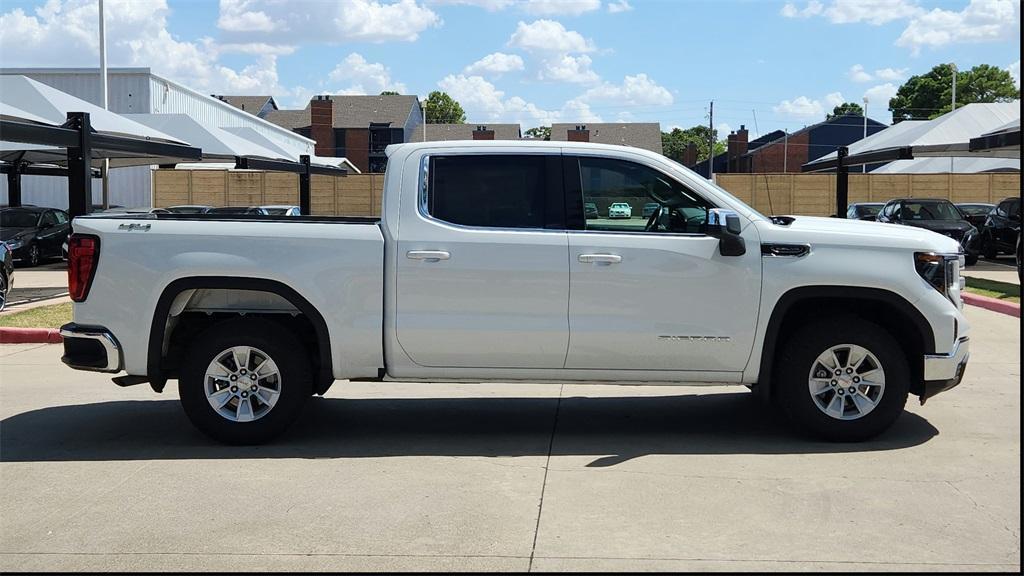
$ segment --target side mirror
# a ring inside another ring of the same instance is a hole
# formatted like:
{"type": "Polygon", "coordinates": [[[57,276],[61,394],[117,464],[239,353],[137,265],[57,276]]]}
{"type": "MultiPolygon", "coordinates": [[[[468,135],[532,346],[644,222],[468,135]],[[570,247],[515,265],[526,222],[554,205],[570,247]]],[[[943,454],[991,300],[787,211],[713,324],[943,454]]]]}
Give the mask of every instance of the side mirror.
{"type": "Polygon", "coordinates": [[[741,222],[738,214],[732,210],[715,208],[709,210],[707,223],[708,235],[720,239],[719,250],[722,256],[741,256],[746,252],[744,239],[740,236],[741,228],[741,222]]]}

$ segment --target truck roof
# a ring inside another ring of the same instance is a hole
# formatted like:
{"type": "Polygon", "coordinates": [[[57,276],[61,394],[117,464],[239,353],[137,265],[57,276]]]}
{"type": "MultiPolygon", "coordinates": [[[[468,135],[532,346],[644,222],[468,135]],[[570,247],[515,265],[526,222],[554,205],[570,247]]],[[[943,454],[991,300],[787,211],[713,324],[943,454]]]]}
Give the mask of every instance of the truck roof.
{"type": "Polygon", "coordinates": [[[499,148],[503,149],[516,148],[526,149],[537,148],[554,148],[588,150],[621,151],[626,151],[655,158],[666,158],[662,155],[639,147],[589,142],[576,142],[536,140],[458,140],[446,141],[412,142],[389,145],[384,152],[390,157],[399,150],[410,150],[444,148],[442,149],[461,148],[499,148]]]}

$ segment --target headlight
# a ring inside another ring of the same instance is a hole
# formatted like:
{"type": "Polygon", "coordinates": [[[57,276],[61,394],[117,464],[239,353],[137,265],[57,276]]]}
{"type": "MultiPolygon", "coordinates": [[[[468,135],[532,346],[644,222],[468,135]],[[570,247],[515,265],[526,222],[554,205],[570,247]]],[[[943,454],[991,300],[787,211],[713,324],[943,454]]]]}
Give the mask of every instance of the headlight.
{"type": "Polygon", "coordinates": [[[965,265],[965,257],[961,254],[915,253],[915,267],[919,275],[930,285],[958,307],[963,308],[960,294],[963,287],[960,275],[960,269],[965,265]]]}
{"type": "Polygon", "coordinates": [[[5,242],[8,247],[11,251],[18,249],[23,246],[23,241],[19,239],[12,239],[5,242]]]}

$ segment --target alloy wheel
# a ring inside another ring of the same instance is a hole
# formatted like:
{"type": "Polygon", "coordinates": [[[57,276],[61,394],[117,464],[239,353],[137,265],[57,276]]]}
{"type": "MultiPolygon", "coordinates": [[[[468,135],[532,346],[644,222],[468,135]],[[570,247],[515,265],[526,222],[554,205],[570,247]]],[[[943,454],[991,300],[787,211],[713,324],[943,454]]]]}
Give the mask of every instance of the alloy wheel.
{"type": "Polygon", "coordinates": [[[222,417],[233,422],[250,422],[264,417],[274,408],[281,394],[282,381],[280,371],[271,357],[257,348],[246,346],[235,346],[222,351],[216,355],[207,368],[204,379],[204,392],[211,407],[222,417]]]}
{"type": "Polygon", "coordinates": [[[864,347],[853,344],[840,344],[831,347],[820,354],[813,363],[808,376],[808,390],[816,406],[829,417],[841,420],[854,420],[864,417],[877,407],[882,398],[885,388],[885,372],[878,358],[864,347]]]}

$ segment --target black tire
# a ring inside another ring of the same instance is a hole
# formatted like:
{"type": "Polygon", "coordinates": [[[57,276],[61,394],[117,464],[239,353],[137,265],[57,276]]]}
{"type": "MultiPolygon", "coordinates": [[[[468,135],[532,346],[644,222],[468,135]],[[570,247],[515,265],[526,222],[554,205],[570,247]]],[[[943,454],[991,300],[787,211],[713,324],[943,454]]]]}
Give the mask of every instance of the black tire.
{"type": "Polygon", "coordinates": [[[199,430],[214,439],[227,444],[244,445],[265,443],[283,433],[298,416],[303,406],[312,393],[312,370],[309,357],[304,346],[291,332],[274,322],[255,318],[240,318],[219,323],[202,332],[188,348],[181,368],[179,382],[179,396],[186,415],[199,430]],[[232,421],[218,413],[211,405],[205,394],[205,374],[210,363],[224,351],[235,346],[248,346],[259,349],[272,359],[280,373],[280,395],[273,407],[262,417],[246,422],[232,421]]]}
{"type": "Polygon", "coordinates": [[[39,265],[41,261],[41,255],[38,244],[32,243],[28,248],[24,262],[25,262],[26,267],[35,267],[39,265]]]}
{"type": "Polygon", "coordinates": [[[977,264],[979,257],[977,254],[967,254],[965,257],[965,266],[973,266],[977,264]]]}
{"type": "Polygon", "coordinates": [[[998,254],[994,240],[991,237],[987,236],[983,237],[982,246],[982,254],[985,259],[991,260],[997,258],[998,254]]]}
{"type": "Polygon", "coordinates": [[[8,289],[9,283],[6,273],[0,271],[0,311],[5,310],[8,293],[8,289]]]}
{"type": "Polygon", "coordinates": [[[910,374],[906,357],[900,345],[887,331],[875,324],[854,316],[838,316],[807,325],[791,336],[785,344],[778,359],[773,393],[778,405],[789,419],[802,432],[824,440],[838,442],[856,442],[869,439],[887,430],[902,413],[908,397],[910,374]],[[824,413],[815,403],[809,390],[809,374],[818,356],[832,347],[841,344],[853,344],[865,348],[877,357],[885,374],[885,387],[876,407],[865,415],[853,420],[840,420],[824,413]]]}

